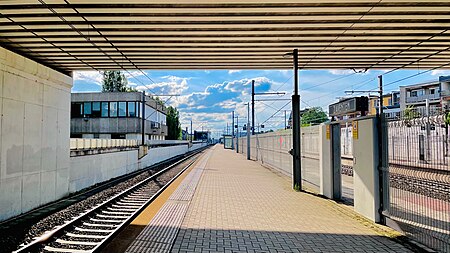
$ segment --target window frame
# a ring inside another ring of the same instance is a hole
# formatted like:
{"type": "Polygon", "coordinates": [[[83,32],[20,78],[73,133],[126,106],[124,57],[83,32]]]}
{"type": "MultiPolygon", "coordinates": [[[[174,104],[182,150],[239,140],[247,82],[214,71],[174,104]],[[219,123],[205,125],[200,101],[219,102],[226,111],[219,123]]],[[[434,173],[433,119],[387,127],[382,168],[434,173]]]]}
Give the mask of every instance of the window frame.
{"type": "Polygon", "coordinates": [[[125,101],[118,101],[117,104],[117,117],[122,118],[123,118],[127,117],[127,102],[125,101]],[[121,103],[123,104],[124,102],[125,106],[124,115],[121,116],[120,113],[120,107],[121,103]]]}
{"type": "Polygon", "coordinates": [[[102,101],[101,104],[101,118],[109,118],[109,102],[107,101],[102,101]],[[104,109],[103,105],[106,104],[107,106],[106,105],[107,111],[106,116],[103,115],[105,107],[104,109]]]}

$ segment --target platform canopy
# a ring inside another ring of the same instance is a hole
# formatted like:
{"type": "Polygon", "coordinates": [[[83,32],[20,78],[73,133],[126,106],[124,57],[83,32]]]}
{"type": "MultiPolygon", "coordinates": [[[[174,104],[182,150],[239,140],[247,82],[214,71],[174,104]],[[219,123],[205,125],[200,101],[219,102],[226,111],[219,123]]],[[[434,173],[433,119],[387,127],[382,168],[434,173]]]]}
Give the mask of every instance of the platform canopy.
{"type": "Polygon", "coordinates": [[[403,68],[424,69],[441,66],[450,62],[450,0],[223,0],[102,0],[1,0],[0,5],[0,26],[1,46],[65,73],[75,70],[135,69],[287,69],[292,67],[292,59],[283,56],[295,48],[299,48],[299,67],[306,69],[334,68],[345,69],[382,69],[403,68]]]}

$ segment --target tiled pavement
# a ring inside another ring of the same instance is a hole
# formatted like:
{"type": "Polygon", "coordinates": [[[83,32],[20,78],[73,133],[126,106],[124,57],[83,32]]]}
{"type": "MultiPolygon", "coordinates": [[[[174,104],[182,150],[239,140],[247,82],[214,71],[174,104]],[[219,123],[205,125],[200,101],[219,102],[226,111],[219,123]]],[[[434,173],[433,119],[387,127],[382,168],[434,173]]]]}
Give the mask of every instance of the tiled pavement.
{"type": "Polygon", "coordinates": [[[285,178],[277,175],[255,162],[245,160],[245,157],[230,150],[225,150],[218,145],[212,153],[206,166],[172,249],[173,252],[409,252],[405,247],[385,237],[378,235],[372,230],[334,208],[332,202],[309,194],[291,191],[290,182],[285,178]]]}

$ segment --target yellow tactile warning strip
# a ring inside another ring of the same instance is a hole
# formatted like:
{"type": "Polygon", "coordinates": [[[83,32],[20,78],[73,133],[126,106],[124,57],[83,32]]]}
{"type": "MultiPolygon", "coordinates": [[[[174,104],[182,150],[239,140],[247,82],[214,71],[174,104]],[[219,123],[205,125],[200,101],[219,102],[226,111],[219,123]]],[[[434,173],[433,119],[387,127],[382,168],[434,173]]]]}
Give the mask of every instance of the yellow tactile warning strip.
{"type": "Polygon", "coordinates": [[[169,198],[177,189],[183,181],[198,164],[202,161],[202,157],[206,156],[206,153],[196,161],[192,165],[189,169],[188,169],[181,175],[169,186],[140,214],[111,242],[101,251],[107,253],[123,253],[133,241],[139,234],[150,222],[169,198]]]}
{"type": "Polygon", "coordinates": [[[150,222],[135,239],[130,245],[126,251],[126,253],[154,252],[169,252],[179,230],[182,222],[195,191],[197,185],[211,153],[209,150],[206,155],[201,158],[201,160],[195,168],[189,173],[163,206],[150,222]]]}

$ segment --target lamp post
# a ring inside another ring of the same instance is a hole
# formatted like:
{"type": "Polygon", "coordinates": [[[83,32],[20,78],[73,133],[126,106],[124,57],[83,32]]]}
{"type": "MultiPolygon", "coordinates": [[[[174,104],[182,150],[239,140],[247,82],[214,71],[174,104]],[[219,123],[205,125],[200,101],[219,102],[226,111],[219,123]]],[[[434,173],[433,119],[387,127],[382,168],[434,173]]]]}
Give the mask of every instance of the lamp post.
{"type": "Polygon", "coordinates": [[[294,93],[292,96],[292,124],[293,148],[290,153],[293,157],[293,188],[297,190],[302,190],[301,167],[301,139],[300,116],[300,98],[298,90],[298,49],[294,49],[292,53],[285,54],[286,57],[292,55],[293,59],[294,75],[294,93]]]}

